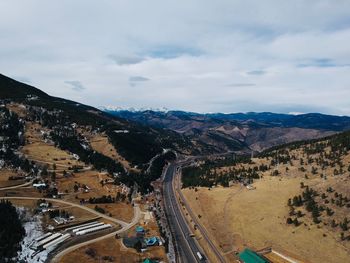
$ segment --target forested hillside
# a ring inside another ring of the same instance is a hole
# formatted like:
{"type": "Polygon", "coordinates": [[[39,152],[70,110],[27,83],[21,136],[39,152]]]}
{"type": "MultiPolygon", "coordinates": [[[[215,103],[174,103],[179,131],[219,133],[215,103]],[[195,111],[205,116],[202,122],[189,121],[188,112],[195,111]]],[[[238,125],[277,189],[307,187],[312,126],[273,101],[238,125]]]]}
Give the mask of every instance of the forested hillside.
{"type": "Polygon", "coordinates": [[[114,111],[105,109],[105,111],[115,116],[146,125],[159,128],[165,128],[187,136],[195,143],[200,145],[204,145],[213,152],[242,151],[261,151],[271,147],[295,141],[318,138],[330,135],[338,132],[345,131],[350,129],[350,118],[345,116],[334,116],[316,113],[296,115],[271,113],[267,112],[259,113],[241,113],[225,114],[221,113],[203,114],[179,111],[172,111],[164,112],[148,110],[146,111],[128,111],[124,110],[114,111]]]}
{"type": "MultiPolygon", "coordinates": [[[[25,155],[19,153],[21,148],[30,148],[29,141],[25,138],[24,133],[32,133],[29,128],[39,133],[40,140],[44,141],[46,145],[53,145],[57,148],[73,154],[76,159],[97,170],[106,172],[119,183],[124,183],[131,187],[137,181],[141,193],[151,189],[150,182],[159,177],[168,155],[166,149],[184,153],[192,153],[201,151],[200,147],[196,147],[184,136],[172,131],[148,127],[112,116],[92,107],[64,99],[52,97],[45,93],[35,88],[0,75],[0,99],[1,107],[0,132],[2,149],[0,155],[3,167],[13,170],[20,168],[27,173],[40,174],[47,174],[45,166],[27,160],[25,155]],[[118,158],[97,151],[88,140],[95,136],[106,136],[108,144],[115,150],[118,158]]],[[[71,165],[65,173],[80,169],[71,165]]]]}

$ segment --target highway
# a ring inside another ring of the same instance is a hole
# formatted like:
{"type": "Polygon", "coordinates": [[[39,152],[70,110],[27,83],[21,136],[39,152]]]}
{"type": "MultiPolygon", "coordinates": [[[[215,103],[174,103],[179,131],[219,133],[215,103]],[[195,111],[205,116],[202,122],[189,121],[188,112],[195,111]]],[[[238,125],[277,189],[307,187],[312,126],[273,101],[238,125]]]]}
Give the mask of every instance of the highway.
{"type": "Polygon", "coordinates": [[[185,263],[203,262],[207,262],[207,258],[204,254],[202,249],[194,238],[190,236],[191,231],[188,226],[187,223],[180,210],[181,208],[177,202],[174,188],[173,181],[177,166],[176,164],[170,164],[167,169],[165,173],[164,180],[164,187],[163,191],[164,197],[164,205],[166,213],[170,227],[175,243],[175,247],[177,254],[178,262],[185,263]],[[200,252],[204,259],[199,259],[196,252],[200,252]]]}
{"type": "MultiPolygon", "coordinates": [[[[201,224],[191,209],[188,203],[180,190],[180,184],[178,183],[176,188],[179,194],[181,201],[185,206],[192,220],[197,226],[197,228],[201,233],[203,237],[206,241],[219,262],[223,263],[227,262],[226,261],[220,252],[218,248],[217,248],[209,237],[209,236],[206,230],[201,224]]],[[[178,175],[176,178],[176,180],[181,180],[178,175]]]]}

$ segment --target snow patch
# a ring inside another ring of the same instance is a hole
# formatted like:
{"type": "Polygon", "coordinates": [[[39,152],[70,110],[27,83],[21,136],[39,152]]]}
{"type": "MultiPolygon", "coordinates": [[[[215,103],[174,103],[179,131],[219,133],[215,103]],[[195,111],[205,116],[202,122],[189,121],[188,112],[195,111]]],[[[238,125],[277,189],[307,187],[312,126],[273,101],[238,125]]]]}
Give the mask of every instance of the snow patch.
{"type": "Polygon", "coordinates": [[[41,237],[44,233],[41,223],[41,215],[32,215],[29,211],[22,207],[16,209],[21,216],[21,217],[24,222],[23,226],[25,229],[26,234],[21,244],[21,250],[18,254],[18,259],[17,257],[18,262],[35,263],[44,263],[46,260],[50,251],[45,250],[38,254],[33,257],[31,257],[35,251],[29,248],[30,246],[36,238],[41,237]]]}

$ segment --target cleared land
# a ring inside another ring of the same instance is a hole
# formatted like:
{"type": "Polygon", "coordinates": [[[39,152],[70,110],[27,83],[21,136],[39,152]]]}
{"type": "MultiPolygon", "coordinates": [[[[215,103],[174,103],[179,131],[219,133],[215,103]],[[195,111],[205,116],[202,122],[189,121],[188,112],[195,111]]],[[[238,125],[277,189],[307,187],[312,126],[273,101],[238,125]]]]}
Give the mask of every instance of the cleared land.
{"type": "Polygon", "coordinates": [[[45,142],[42,135],[42,132],[47,132],[47,130],[43,128],[37,123],[27,123],[25,133],[26,145],[22,147],[21,152],[26,155],[28,159],[44,165],[48,165],[48,167],[52,168],[53,164],[56,164],[57,170],[62,170],[67,169],[75,165],[84,165],[72,157],[74,156],[56,147],[48,142],[45,142]]]}
{"type": "Polygon", "coordinates": [[[131,167],[129,162],[119,154],[115,148],[109,141],[107,136],[99,134],[97,134],[89,137],[89,141],[92,148],[96,151],[115,160],[119,162],[128,170],[132,170],[136,171],[138,170],[131,167]]]}
{"type": "MultiPolygon", "coordinates": [[[[125,263],[142,262],[144,259],[149,258],[155,259],[164,262],[168,262],[165,250],[166,249],[162,246],[149,247],[146,252],[138,253],[135,249],[127,248],[122,244],[121,238],[117,239],[113,238],[110,238],[105,240],[97,242],[93,244],[85,246],[74,251],[66,255],[62,258],[60,262],[65,263],[74,263],[78,261],[90,263],[95,262],[108,262],[108,258],[113,260],[111,262],[121,263],[125,263]],[[91,256],[91,250],[95,256],[91,256]]],[[[145,225],[142,221],[141,224],[146,230],[146,237],[156,236],[160,236],[158,228],[154,218],[146,222],[145,225]]],[[[136,225],[126,233],[121,236],[135,236],[136,225]]]]}
{"type": "Polygon", "coordinates": [[[14,176],[18,176],[18,174],[14,171],[6,169],[1,169],[0,172],[0,188],[2,187],[6,187],[18,185],[25,183],[25,180],[19,179],[21,180],[9,180],[9,177],[14,176]]]}
{"type": "MultiPolygon", "coordinates": [[[[307,181],[307,185],[318,187],[324,183],[324,179],[317,177],[306,180],[300,176],[279,177],[265,176],[254,183],[256,190],[249,190],[238,185],[228,188],[217,187],[210,190],[203,188],[196,190],[184,189],[183,192],[195,213],[200,216],[200,220],[220,246],[225,253],[234,250],[241,250],[245,247],[251,247],[258,250],[267,247],[272,247],[295,259],[299,259],[303,262],[347,262],[350,256],[350,247],[348,243],[339,242],[339,235],[327,229],[314,224],[306,216],[302,219],[303,223],[297,227],[285,224],[289,211],[286,201],[290,198],[301,193],[300,183],[307,181]]],[[[328,184],[334,185],[339,178],[330,178],[328,184]]]]}
{"type": "Polygon", "coordinates": [[[121,244],[121,239],[110,238],[100,242],[78,249],[67,255],[62,258],[61,263],[66,263],[87,262],[85,263],[102,262],[99,260],[104,258],[102,257],[110,257],[115,260],[111,262],[122,263],[135,263],[142,262],[143,259],[150,258],[156,258],[161,259],[166,262],[166,258],[164,250],[162,247],[154,247],[143,253],[138,253],[133,249],[129,249],[125,247],[121,244]],[[92,257],[87,254],[87,250],[91,250],[95,251],[96,255],[95,257],[92,257]]]}

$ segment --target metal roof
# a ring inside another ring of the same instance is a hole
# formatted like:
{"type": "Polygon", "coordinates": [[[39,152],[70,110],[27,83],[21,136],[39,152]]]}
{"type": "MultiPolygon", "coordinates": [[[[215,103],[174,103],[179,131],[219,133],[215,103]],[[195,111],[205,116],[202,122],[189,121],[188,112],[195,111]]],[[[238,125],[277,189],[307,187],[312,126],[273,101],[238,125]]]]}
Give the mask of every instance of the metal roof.
{"type": "Polygon", "coordinates": [[[244,251],[239,254],[239,257],[242,262],[247,263],[270,263],[268,260],[259,255],[253,251],[247,248],[244,251]]]}

